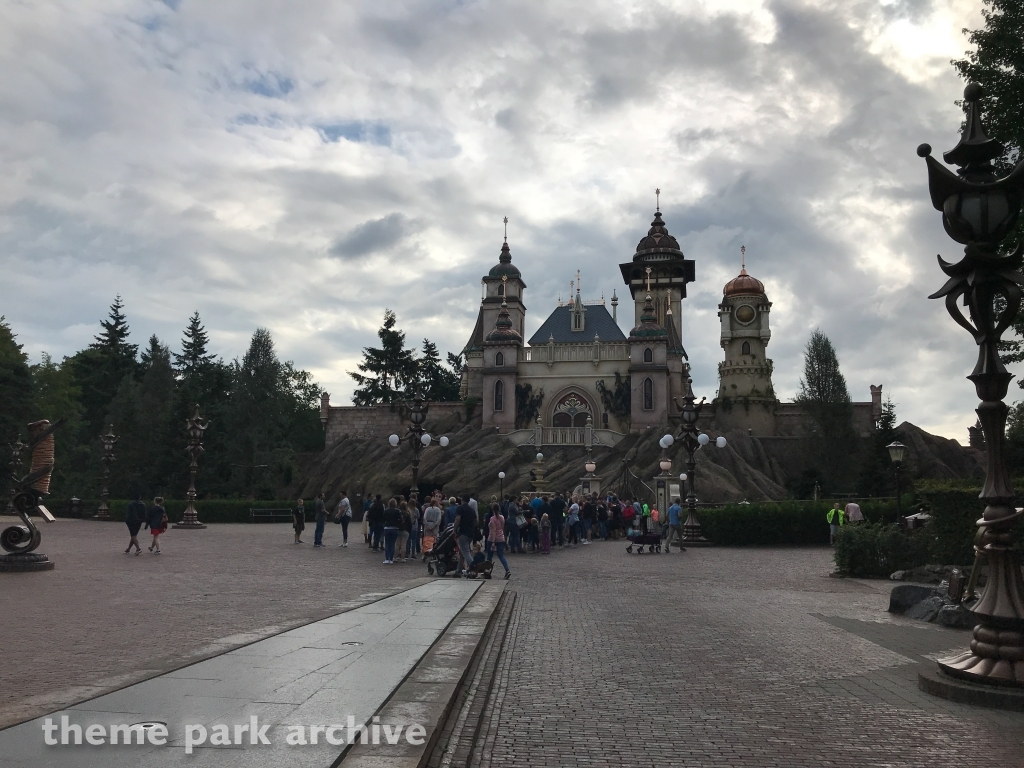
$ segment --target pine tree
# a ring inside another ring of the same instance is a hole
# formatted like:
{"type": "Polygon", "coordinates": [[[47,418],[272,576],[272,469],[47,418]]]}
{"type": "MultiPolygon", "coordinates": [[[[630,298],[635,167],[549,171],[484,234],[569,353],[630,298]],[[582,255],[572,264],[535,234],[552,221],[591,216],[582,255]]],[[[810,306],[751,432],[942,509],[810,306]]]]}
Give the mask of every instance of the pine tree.
{"type": "Polygon", "coordinates": [[[179,375],[185,378],[201,374],[214,364],[216,356],[208,352],[209,338],[201,322],[198,310],[190,318],[181,343],[182,349],[181,355],[174,353],[174,363],[179,375]]]}
{"type": "MultiPolygon", "coordinates": [[[[23,439],[28,436],[26,426],[30,419],[32,400],[32,384],[27,355],[23,352],[23,346],[17,343],[15,335],[3,316],[0,316],[0,405],[0,447],[6,448],[9,443],[14,443],[20,435],[23,439]]],[[[8,472],[0,470],[0,488],[5,492],[8,485],[8,472]]],[[[27,474],[27,464],[22,468],[27,474]]]]}
{"type": "Polygon", "coordinates": [[[796,401],[802,405],[809,418],[810,434],[808,460],[819,469],[833,491],[846,483],[858,441],[852,425],[852,405],[845,379],[840,370],[838,358],[831,341],[817,328],[812,334],[805,349],[805,364],[796,401]]]}
{"type": "Polygon", "coordinates": [[[448,354],[448,368],[443,364],[436,344],[424,338],[420,357],[417,361],[417,375],[416,388],[427,400],[435,402],[459,401],[461,381],[461,355],[448,354]]]}
{"type": "Polygon", "coordinates": [[[868,447],[864,454],[858,487],[859,493],[869,496],[887,496],[895,494],[895,479],[893,467],[887,447],[890,443],[899,440],[900,436],[896,429],[897,418],[894,403],[888,397],[882,406],[882,414],[868,447]]]}
{"type": "Polygon", "coordinates": [[[95,438],[104,429],[103,419],[125,376],[135,376],[137,365],[137,346],[127,342],[130,332],[119,295],[110,308],[108,319],[101,322],[101,332],[90,346],[76,354],[71,360],[77,386],[80,388],[86,426],[95,438]]]}
{"type": "Polygon", "coordinates": [[[363,349],[363,360],[357,367],[363,374],[350,372],[349,374],[359,385],[353,396],[353,403],[362,406],[396,402],[405,398],[407,389],[417,381],[417,366],[412,350],[405,348],[405,333],[395,329],[396,317],[393,311],[386,309],[383,324],[378,333],[381,343],[381,349],[369,347],[363,349]]]}
{"type": "Polygon", "coordinates": [[[90,349],[96,349],[109,355],[113,358],[130,358],[133,364],[138,350],[137,345],[132,345],[127,342],[130,332],[126,317],[122,311],[124,307],[121,297],[117,295],[114,302],[110,307],[108,319],[100,323],[103,330],[100,334],[94,337],[94,343],[90,345],[90,349]]]}

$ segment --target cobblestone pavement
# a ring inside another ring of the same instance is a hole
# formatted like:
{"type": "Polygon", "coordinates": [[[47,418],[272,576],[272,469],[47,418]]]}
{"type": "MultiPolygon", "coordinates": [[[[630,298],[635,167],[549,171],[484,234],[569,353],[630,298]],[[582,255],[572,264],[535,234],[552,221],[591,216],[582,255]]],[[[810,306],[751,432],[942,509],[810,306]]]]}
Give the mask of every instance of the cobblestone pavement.
{"type": "Polygon", "coordinates": [[[831,549],[691,549],[681,555],[628,555],[620,543],[599,543],[550,556],[522,555],[511,561],[516,602],[505,646],[480,730],[473,765],[506,767],[567,766],[879,766],[1024,765],[1024,715],[960,706],[919,692],[916,685],[916,664],[943,651],[967,646],[968,634],[887,615],[889,583],[831,579],[831,549]]]}
{"type": "MultiPolygon", "coordinates": [[[[927,696],[915,687],[918,661],[967,644],[968,634],[886,615],[889,583],[832,579],[830,549],[691,549],[681,555],[628,555],[621,543],[610,542],[544,555],[511,556],[516,597],[472,749],[473,766],[852,766],[1024,765],[1024,715],[970,708],[927,696]]],[[[43,550],[58,562],[55,572],[0,576],[0,727],[153,674],[338,610],[353,601],[412,586],[427,574],[421,564],[385,566],[360,543],[344,549],[292,545],[288,525],[214,526],[204,531],[169,531],[161,555],[124,556],[124,525],[62,520],[45,528],[43,550]]],[[[329,525],[327,541],[336,544],[341,530],[329,525]]]]}
{"type": "MultiPolygon", "coordinates": [[[[246,643],[339,610],[358,598],[410,587],[427,573],[420,562],[387,566],[362,543],[357,525],[349,549],[335,547],[341,540],[341,527],[328,523],[324,549],[312,549],[312,524],[307,525],[303,545],[294,545],[288,524],[216,525],[197,531],[170,529],[163,537],[159,557],[146,551],[150,538],[141,533],[142,555],[123,555],[128,538],[124,524],[62,519],[44,526],[41,550],[57,563],[52,572],[0,575],[0,728],[13,724],[246,643]]],[[[0,527],[15,519],[0,517],[0,527]]]]}

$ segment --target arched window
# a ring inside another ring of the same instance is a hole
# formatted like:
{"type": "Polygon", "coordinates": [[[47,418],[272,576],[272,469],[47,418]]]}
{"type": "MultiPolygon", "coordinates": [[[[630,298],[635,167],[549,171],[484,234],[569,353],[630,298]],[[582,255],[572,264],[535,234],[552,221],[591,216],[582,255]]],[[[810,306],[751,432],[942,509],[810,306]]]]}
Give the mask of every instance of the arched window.
{"type": "Polygon", "coordinates": [[[504,358],[503,353],[499,351],[496,353],[495,360],[495,367],[502,367],[504,364],[504,358]]]}
{"type": "Polygon", "coordinates": [[[506,296],[506,290],[505,285],[506,284],[502,283],[498,285],[498,295],[501,296],[506,296]]]}
{"type": "Polygon", "coordinates": [[[744,341],[742,345],[741,352],[742,355],[749,355],[751,354],[749,341],[744,341]]]}
{"type": "Polygon", "coordinates": [[[643,359],[645,363],[653,363],[653,352],[651,348],[645,348],[643,355],[643,359]]]}
{"type": "Polygon", "coordinates": [[[654,410],[654,403],[653,382],[651,378],[646,378],[643,383],[643,406],[644,410],[654,410]]]}
{"type": "Polygon", "coordinates": [[[503,411],[503,392],[504,386],[502,380],[495,381],[494,390],[494,404],[493,411],[503,411]]]}

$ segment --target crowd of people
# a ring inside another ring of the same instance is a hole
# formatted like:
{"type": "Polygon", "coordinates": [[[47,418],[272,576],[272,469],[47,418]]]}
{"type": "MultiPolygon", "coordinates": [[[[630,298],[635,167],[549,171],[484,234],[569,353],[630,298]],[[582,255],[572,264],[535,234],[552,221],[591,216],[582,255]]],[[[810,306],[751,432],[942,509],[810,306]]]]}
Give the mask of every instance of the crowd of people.
{"type": "MultiPolygon", "coordinates": [[[[364,544],[374,551],[383,553],[383,563],[389,565],[427,559],[441,532],[449,530],[458,538],[459,575],[471,575],[472,566],[483,561],[490,563],[495,559],[504,567],[506,579],[512,575],[505,554],[550,554],[553,548],[572,548],[598,541],[623,538],[633,530],[665,530],[670,543],[674,533],[681,548],[682,536],[679,499],[675,499],[664,517],[646,503],[615,495],[546,493],[505,494],[503,498],[492,496],[489,503],[481,503],[470,493],[459,498],[436,491],[422,500],[415,494],[386,499],[380,494],[366,498],[362,505],[362,533],[364,544]]],[[[333,512],[328,512],[322,492],[315,500],[314,518],[315,522],[314,547],[322,547],[325,525],[329,517],[342,526],[343,541],[338,546],[347,548],[353,508],[346,492],[342,491],[333,512]]],[[[293,513],[295,543],[301,543],[307,512],[303,499],[299,499],[293,513]]]]}

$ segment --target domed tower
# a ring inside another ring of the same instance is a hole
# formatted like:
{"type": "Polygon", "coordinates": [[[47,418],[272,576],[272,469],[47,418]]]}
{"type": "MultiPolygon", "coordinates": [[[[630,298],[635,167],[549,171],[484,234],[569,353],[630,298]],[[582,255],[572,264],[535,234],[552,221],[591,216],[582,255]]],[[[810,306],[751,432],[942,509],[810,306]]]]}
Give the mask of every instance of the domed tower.
{"type": "Polygon", "coordinates": [[[716,403],[716,426],[720,429],[738,429],[749,430],[755,435],[774,435],[776,431],[775,420],[776,399],[771,378],[774,364],[766,356],[766,348],[770,339],[769,318],[771,303],[768,299],[762,282],[748,274],[745,268],[745,246],[741,250],[743,258],[740,274],[725,285],[718,313],[721,323],[721,345],[725,353],[725,360],[719,364],[720,386],[716,403]]]}
{"type": "MultiPolygon", "coordinates": [[[[496,351],[492,348],[489,355],[485,355],[487,337],[494,331],[499,330],[499,316],[501,321],[500,329],[512,331],[518,336],[518,346],[522,346],[526,308],[523,302],[523,297],[526,286],[519,269],[513,265],[507,237],[508,218],[504,217],[505,235],[498,262],[482,279],[484,293],[474,328],[462,352],[465,358],[460,394],[464,398],[477,398],[485,402],[492,394],[486,391],[482,375],[483,369],[493,366],[493,361],[496,351]]],[[[502,356],[506,364],[514,369],[517,359],[503,351],[502,356]]],[[[511,392],[512,409],[514,413],[514,392],[511,392]]]]}
{"type": "Polygon", "coordinates": [[[516,405],[515,388],[517,380],[517,366],[519,349],[523,344],[523,336],[516,330],[508,307],[507,300],[503,300],[492,331],[485,337],[483,345],[482,386],[483,400],[482,419],[483,426],[497,427],[501,433],[515,430],[516,405]]]}
{"type": "Polygon", "coordinates": [[[685,258],[677,240],[668,231],[658,206],[652,221],[648,234],[640,240],[631,261],[620,265],[621,274],[633,297],[635,306],[634,324],[640,325],[646,298],[650,292],[658,324],[667,328],[671,320],[673,341],[677,340],[682,347],[681,302],[686,296],[686,285],[695,280],[695,261],[685,258]]]}

